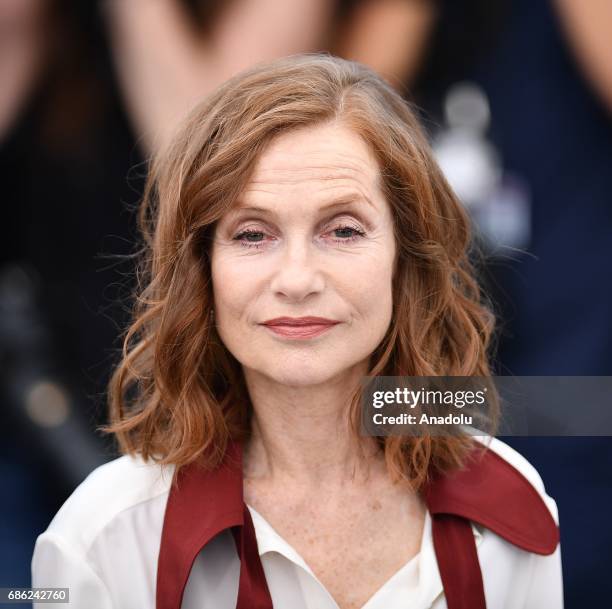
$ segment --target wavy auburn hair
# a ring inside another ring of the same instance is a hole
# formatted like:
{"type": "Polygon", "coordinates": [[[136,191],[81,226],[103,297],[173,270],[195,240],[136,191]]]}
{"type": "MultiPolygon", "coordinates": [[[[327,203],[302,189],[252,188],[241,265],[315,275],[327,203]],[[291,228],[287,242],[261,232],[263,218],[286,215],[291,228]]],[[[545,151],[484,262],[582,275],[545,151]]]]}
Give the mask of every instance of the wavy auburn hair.
{"type": "MultiPolygon", "coordinates": [[[[179,467],[198,459],[206,467],[218,466],[230,439],[242,441],[249,436],[252,407],[239,363],[221,342],[212,320],[213,296],[209,253],[216,222],[231,208],[249,179],[256,160],[275,135],[301,127],[335,121],[350,128],[368,143],[379,163],[383,191],[392,211],[397,250],[393,281],[393,317],[385,336],[371,356],[369,376],[490,376],[489,355],[495,317],[480,291],[469,256],[471,240],[469,219],[434,160],[427,139],[408,103],[388,84],[364,65],[323,54],[305,54],[261,64],[230,79],[192,111],[170,145],[152,160],[138,219],[144,240],[138,271],[139,284],[131,323],[124,336],[122,357],[109,382],[110,423],[101,430],[115,434],[122,453],[139,453],[143,459],[179,467]]],[[[444,473],[462,465],[474,443],[470,436],[377,437],[393,480],[405,479],[417,490],[433,467],[444,473]]],[[[353,432],[359,436],[360,391],[354,394],[348,414],[353,432]]]]}

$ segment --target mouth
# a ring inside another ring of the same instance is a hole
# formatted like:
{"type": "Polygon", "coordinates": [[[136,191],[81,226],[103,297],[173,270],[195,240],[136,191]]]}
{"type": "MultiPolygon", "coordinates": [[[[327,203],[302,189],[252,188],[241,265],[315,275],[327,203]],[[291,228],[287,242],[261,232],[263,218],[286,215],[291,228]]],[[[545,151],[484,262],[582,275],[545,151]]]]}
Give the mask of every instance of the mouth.
{"type": "Polygon", "coordinates": [[[285,317],[281,318],[277,318],[267,321],[262,324],[264,326],[276,335],[288,338],[299,339],[307,339],[316,337],[330,330],[340,322],[335,320],[317,317],[312,317],[292,318],[285,317]]]}

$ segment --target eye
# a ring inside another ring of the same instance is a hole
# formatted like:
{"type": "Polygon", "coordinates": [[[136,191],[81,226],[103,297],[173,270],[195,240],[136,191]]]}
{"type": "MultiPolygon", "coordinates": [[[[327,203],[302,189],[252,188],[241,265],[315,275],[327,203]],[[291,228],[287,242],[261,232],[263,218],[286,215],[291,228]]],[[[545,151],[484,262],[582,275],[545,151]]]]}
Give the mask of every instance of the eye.
{"type": "Polygon", "coordinates": [[[365,236],[365,232],[355,227],[347,225],[343,225],[333,229],[329,232],[336,233],[343,233],[345,237],[338,239],[332,239],[338,243],[349,242],[357,240],[365,236]]]}
{"type": "Polygon", "coordinates": [[[253,248],[258,249],[264,246],[264,242],[263,237],[266,237],[264,232],[258,230],[248,229],[241,232],[232,239],[240,242],[241,246],[248,248],[253,248]],[[261,241],[259,237],[262,237],[261,241]],[[251,239],[253,237],[256,239],[251,239]],[[245,241],[244,239],[248,239],[245,241]]]}

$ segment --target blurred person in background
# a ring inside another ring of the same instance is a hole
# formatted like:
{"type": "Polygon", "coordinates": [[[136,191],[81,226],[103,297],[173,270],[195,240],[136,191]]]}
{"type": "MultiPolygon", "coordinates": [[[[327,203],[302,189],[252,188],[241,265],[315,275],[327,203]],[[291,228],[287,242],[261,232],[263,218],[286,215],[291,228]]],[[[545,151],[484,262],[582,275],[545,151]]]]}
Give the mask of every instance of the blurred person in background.
{"type": "Polygon", "coordinates": [[[179,119],[195,104],[230,76],[257,62],[295,53],[326,50],[335,55],[362,62],[377,71],[402,91],[417,69],[435,16],[434,3],[424,0],[331,1],[327,0],[233,0],[226,2],[205,2],[191,6],[191,15],[184,3],[174,0],[131,0],[104,0],[101,4],[108,30],[124,100],[136,132],[142,137],[143,148],[148,152],[156,150],[172,134],[179,119]]]}
{"type": "MultiPolygon", "coordinates": [[[[489,102],[491,121],[488,135],[503,163],[503,170],[518,177],[528,193],[530,234],[523,253],[508,248],[490,260],[488,275],[505,327],[499,339],[498,374],[529,375],[612,375],[612,285],[609,279],[612,250],[612,4],[603,0],[592,2],[515,0],[511,3],[494,3],[478,12],[489,24],[494,36],[485,35],[486,45],[460,61],[453,53],[453,45],[431,43],[431,51],[414,91],[436,122],[441,121],[445,96],[452,84],[466,80],[479,88],[489,102]]],[[[517,438],[505,439],[537,466],[558,501],[562,528],[565,599],[566,607],[600,606],[612,596],[612,584],[607,575],[612,537],[607,508],[612,501],[612,438],[517,438]]],[[[456,40],[456,48],[465,48],[458,41],[479,28],[465,21],[465,8],[476,3],[445,3],[444,40],[456,40]]]]}
{"type": "MultiPolygon", "coordinates": [[[[493,281],[499,288],[497,298],[508,327],[500,342],[500,374],[535,375],[612,375],[612,284],[609,280],[612,248],[612,4],[605,1],[588,2],[516,0],[494,51],[480,60],[466,76],[483,87],[490,101],[492,120],[491,134],[507,166],[526,180],[531,194],[531,238],[526,255],[503,261],[492,267],[493,281]]],[[[563,528],[566,607],[599,606],[612,596],[612,584],[607,576],[612,538],[608,507],[612,501],[612,438],[513,438],[508,442],[536,464],[558,501],[563,528]]]]}
{"type": "MultiPolygon", "coordinates": [[[[44,411],[34,411],[24,379],[34,379],[42,373],[63,377],[72,390],[70,412],[92,422],[102,415],[97,398],[106,381],[107,350],[111,346],[122,311],[110,298],[119,274],[95,256],[104,251],[129,252],[131,219],[122,206],[135,196],[125,180],[129,167],[139,159],[132,155],[133,139],[114,89],[111,63],[105,60],[102,31],[89,4],[56,0],[0,0],[0,167],[2,186],[3,233],[0,248],[0,354],[2,365],[0,376],[0,483],[4,489],[0,512],[0,586],[29,586],[29,546],[76,482],[72,471],[60,466],[48,437],[54,437],[55,447],[75,448],[88,440],[94,425],[89,425],[89,436],[57,435],[44,411]]],[[[105,454],[92,444],[90,453],[104,460],[105,454]]],[[[85,456],[75,451],[74,470],[85,456]]]]}

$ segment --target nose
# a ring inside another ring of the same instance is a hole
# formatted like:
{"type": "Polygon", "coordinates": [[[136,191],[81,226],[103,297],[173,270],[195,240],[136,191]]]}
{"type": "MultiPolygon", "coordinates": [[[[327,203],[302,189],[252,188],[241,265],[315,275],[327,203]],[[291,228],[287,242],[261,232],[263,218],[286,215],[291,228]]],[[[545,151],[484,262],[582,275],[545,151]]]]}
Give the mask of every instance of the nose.
{"type": "Polygon", "coordinates": [[[275,294],[284,296],[293,301],[301,301],[313,293],[321,292],[325,286],[325,281],[321,257],[314,244],[310,243],[304,235],[289,238],[284,245],[282,252],[278,259],[271,284],[271,288],[275,294]]]}

